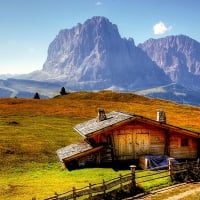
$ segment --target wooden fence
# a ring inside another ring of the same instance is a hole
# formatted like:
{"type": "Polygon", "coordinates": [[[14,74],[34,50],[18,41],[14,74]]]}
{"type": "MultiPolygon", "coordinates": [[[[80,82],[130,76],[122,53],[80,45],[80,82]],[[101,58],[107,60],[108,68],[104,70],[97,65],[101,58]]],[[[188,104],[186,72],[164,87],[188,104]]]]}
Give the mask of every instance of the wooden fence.
{"type": "MultiPolygon", "coordinates": [[[[45,200],[70,200],[68,199],[76,200],[80,199],[79,197],[83,198],[87,200],[98,200],[103,199],[107,196],[113,192],[126,191],[133,194],[133,196],[137,186],[138,185],[144,184],[144,182],[151,182],[157,179],[160,179],[170,177],[173,179],[171,180],[175,179],[178,174],[186,173],[189,174],[192,172],[192,174],[194,174],[193,172],[197,173],[199,179],[200,177],[200,170],[199,160],[198,160],[194,162],[174,163],[172,158],[169,161],[169,165],[164,166],[161,168],[155,168],[150,170],[156,171],[152,174],[151,172],[149,175],[142,175],[141,171],[136,173],[135,168],[136,168],[135,164],[130,166],[132,172],[125,175],[121,175],[118,177],[114,179],[106,181],[103,180],[102,183],[94,184],[89,183],[89,186],[82,188],[78,189],[74,187],[69,191],[62,193],[58,194],[56,193],[52,196],[48,198],[43,199],[45,200]]],[[[142,170],[143,172],[148,170],[142,170]]]]}
{"type": "Polygon", "coordinates": [[[177,180],[182,182],[193,181],[199,181],[200,179],[200,160],[198,159],[197,161],[187,162],[187,161],[185,162],[173,164],[171,164],[170,171],[170,175],[172,179],[173,180],[177,180]]]}
{"type": "Polygon", "coordinates": [[[135,186],[135,170],[136,166],[132,164],[131,169],[131,173],[129,173],[125,175],[119,175],[119,177],[106,181],[103,180],[102,183],[94,184],[89,184],[89,186],[79,189],[73,187],[72,190],[65,192],[61,194],[55,194],[54,196],[44,199],[47,200],[66,200],[71,199],[75,200],[79,197],[86,196],[87,194],[89,200],[98,199],[102,199],[108,192],[112,191],[113,187],[116,190],[122,190],[125,188],[134,188],[135,186]]]}

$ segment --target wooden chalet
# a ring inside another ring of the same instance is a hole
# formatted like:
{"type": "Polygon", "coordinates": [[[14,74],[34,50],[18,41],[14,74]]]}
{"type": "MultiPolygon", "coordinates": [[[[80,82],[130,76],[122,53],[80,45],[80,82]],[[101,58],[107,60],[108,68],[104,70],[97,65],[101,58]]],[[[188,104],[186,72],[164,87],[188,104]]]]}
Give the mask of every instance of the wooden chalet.
{"type": "Polygon", "coordinates": [[[85,139],[81,142],[70,145],[61,149],[57,150],[57,154],[64,167],[69,169],[86,166],[95,166],[99,165],[123,163],[123,162],[132,163],[136,162],[140,158],[146,155],[159,156],[168,156],[177,159],[197,159],[200,155],[200,133],[191,131],[167,124],[165,114],[163,111],[158,111],[157,116],[157,120],[154,120],[137,115],[118,111],[114,111],[106,114],[103,109],[99,109],[98,117],[77,125],[73,128],[85,139]]]}

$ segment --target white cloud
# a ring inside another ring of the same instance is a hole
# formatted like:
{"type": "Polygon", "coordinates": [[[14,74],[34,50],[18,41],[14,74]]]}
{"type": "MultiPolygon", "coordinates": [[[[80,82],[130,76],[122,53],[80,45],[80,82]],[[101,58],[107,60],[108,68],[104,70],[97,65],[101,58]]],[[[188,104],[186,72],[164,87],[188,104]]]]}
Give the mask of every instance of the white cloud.
{"type": "Polygon", "coordinates": [[[161,20],[160,22],[156,24],[153,26],[153,30],[154,34],[159,35],[160,35],[164,34],[172,29],[172,26],[167,27],[161,20]]]}
{"type": "Polygon", "coordinates": [[[99,0],[97,3],[96,1],[96,6],[101,6],[102,4],[101,0],[100,2],[99,0]]]}

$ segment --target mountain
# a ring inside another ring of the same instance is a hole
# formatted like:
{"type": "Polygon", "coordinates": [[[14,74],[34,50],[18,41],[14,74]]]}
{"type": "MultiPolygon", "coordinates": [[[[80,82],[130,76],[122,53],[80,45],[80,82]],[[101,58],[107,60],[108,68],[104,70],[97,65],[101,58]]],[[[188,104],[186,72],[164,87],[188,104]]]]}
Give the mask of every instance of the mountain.
{"type": "Polygon", "coordinates": [[[108,89],[120,91],[137,92],[152,97],[163,98],[179,102],[200,105],[199,101],[200,87],[200,43],[184,35],[170,36],[158,39],[150,39],[136,46],[132,38],[127,39],[120,36],[117,26],[104,17],[94,17],[87,20],[82,24],[78,24],[70,29],[61,30],[55,38],[49,45],[47,58],[43,66],[42,70],[35,71],[29,74],[15,76],[11,79],[3,80],[0,86],[1,95],[10,95],[19,94],[28,96],[40,91],[46,96],[51,96],[59,92],[61,85],[70,90],[101,90],[108,89]]]}
{"type": "Polygon", "coordinates": [[[153,61],[160,67],[171,80],[173,82],[188,88],[196,89],[200,90],[200,83],[199,85],[200,77],[200,43],[186,36],[182,35],[176,36],[169,36],[164,38],[158,39],[150,39],[139,45],[139,46],[149,57],[153,61]]]}
{"type": "Polygon", "coordinates": [[[148,89],[142,90],[135,92],[136,94],[146,96],[153,98],[158,98],[162,99],[169,100],[182,104],[198,105],[199,107],[200,103],[200,91],[193,90],[177,84],[173,83],[171,83],[171,84],[154,88],[150,88],[148,89]]]}
{"type": "Polygon", "coordinates": [[[83,89],[105,89],[110,87],[114,87],[128,89],[130,90],[143,89],[147,87],[154,87],[169,83],[169,79],[159,67],[139,48],[135,46],[133,39],[129,39],[121,38],[116,25],[111,23],[106,17],[93,17],[85,22],[84,24],[79,24],[71,29],[61,30],[54,40],[53,40],[48,49],[48,56],[42,70],[38,75],[34,75],[33,78],[37,80],[43,79],[50,81],[62,81],[74,89],[82,88],[83,89]]]}
{"type": "Polygon", "coordinates": [[[37,92],[38,92],[41,98],[45,98],[52,97],[60,93],[61,85],[58,83],[53,83],[37,81],[29,80],[18,79],[10,78],[6,79],[8,80],[0,80],[0,97],[20,97],[33,98],[34,94],[37,92]]]}

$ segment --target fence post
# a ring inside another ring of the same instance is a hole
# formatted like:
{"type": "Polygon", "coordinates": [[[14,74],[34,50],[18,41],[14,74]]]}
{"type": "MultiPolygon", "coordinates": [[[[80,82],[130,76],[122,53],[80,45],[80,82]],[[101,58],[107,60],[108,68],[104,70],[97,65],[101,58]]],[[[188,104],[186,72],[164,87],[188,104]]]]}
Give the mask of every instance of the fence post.
{"type": "Polygon", "coordinates": [[[134,165],[130,165],[131,172],[132,178],[132,188],[135,189],[136,187],[135,174],[136,166],[134,165]]]}
{"type": "Polygon", "coordinates": [[[54,194],[55,199],[57,200],[58,198],[58,193],[56,191],[54,194]]]}
{"type": "Polygon", "coordinates": [[[123,190],[122,179],[122,175],[121,174],[119,175],[120,181],[120,190],[122,191],[123,190]]]}
{"type": "Polygon", "coordinates": [[[76,200],[76,188],[74,187],[72,188],[73,194],[73,200],[76,200]]]}
{"type": "Polygon", "coordinates": [[[173,168],[174,158],[169,158],[169,175],[173,181],[173,176],[174,172],[173,174],[173,168]]]}
{"type": "Polygon", "coordinates": [[[103,180],[103,186],[104,198],[106,195],[106,185],[104,179],[103,180]]]}
{"type": "Polygon", "coordinates": [[[187,175],[186,182],[191,181],[190,178],[191,180],[190,173],[190,161],[189,163],[186,159],[186,167],[187,175]]]}
{"type": "Polygon", "coordinates": [[[92,193],[91,188],[92,190],[92,185],[93,184],[89,183],[89,200],[92,200],[92,193]]]}

